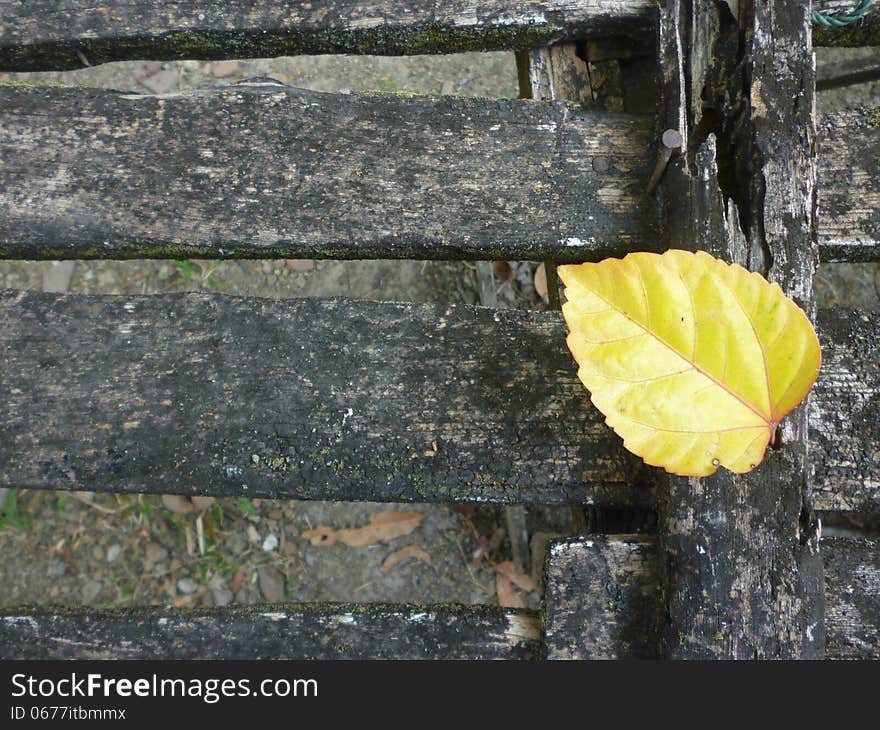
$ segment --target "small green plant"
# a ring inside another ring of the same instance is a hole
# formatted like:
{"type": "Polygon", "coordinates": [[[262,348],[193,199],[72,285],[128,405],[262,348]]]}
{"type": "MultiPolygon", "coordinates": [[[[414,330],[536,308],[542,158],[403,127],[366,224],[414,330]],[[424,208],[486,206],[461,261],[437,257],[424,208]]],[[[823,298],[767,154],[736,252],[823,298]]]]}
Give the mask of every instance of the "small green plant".
{"type": "Polygon", "coordinates": [[[215,524],[217,528],[221,528],[223,523],[223,509],[219,503],[214,503],[211,507],[211,511],[215,524]]]}
{"type": "Polygon", "coordinates": [[[220,549],[214,544],[210,544],[196,566],[200,582],[205,585],[214,574],[221,574],[228,578],[232,578],[238,568],[238,565],[226,559],[220,549]]]}
{"type": "Polygon", "coordinates": [[[383,92],[387,93],[391,93],[397,91],[399,86],[398,82],[393,79],[381,79],[377,81],[376,86],[377,90],[383,92]]]}
{"type": "Polygon", "coordinates": [[[139,501],[139,512],[141,519],[145,522],[149,523],[151,517],[153,513],[153,508],[149,501],[142,497],[139,501]]]}
{"type": "Polygon", "coordinates": [[[256,509],[250,499],[246,497],[239,497],[238,504],[239,508],[243,514],[256,514],[256,509]]]}
{"type": "Polygon", "coordinates": [[[194,280],[201,286],[206,286],[215,289],[222,286],[222,282],[213,278],[221,269],[223,262],[204,262],[193,260],[173,260],[172,262],[178,272],[179,276],[183,282],[194,280]]]}
{"type": "Polygon", "coordinates": [[[195,278],[199,276],[201,272],[201,268],[193,262],[188,260],[174,260],[173,263],[180,277],[184,282],[195,278]]]}
{"type": "Polygon", "coordinates": [[[29,529],[31,521],[30,515],[26,512],[21,512],[19,504],[19,489],[12,488],[8,490],[0,519],[0,530],[9,528],[24,532],[29,529]]]}

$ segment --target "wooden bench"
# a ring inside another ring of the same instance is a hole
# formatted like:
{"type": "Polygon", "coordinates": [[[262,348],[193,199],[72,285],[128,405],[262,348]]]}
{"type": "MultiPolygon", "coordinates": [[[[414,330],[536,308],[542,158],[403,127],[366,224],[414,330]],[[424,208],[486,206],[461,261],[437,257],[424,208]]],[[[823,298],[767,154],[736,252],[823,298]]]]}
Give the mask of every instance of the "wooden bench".
{"type": "MultiPolygon", "coordinates": [[[[823,371],[809,401],[785,421],[782,446],[749,475],[720,474],[701,480],[669,477],[624,451],[576,378],[559,313],[331,300],[257,300],[200,294],[122,297],[4,291],[0,293],[0,487],[375,501],[571,505],[608,517],[634,509],[656,512],[657,535],[578,535],[551,545],[546,568],[542,613],[484,606],[284,605],[211,610],[27,608],[0,613],[0,657],[322,658],[880,657],[880,552],[870,538],[819,540],[819,519],[846,513],[874,522],[880,513],[880,314],[825,310],[815,317],[823,348],[823,371]]],[[[636,0],[437,2],[323,0],[311,4],[179,2],[174,5],[72,2],[55,14],[39,4],[0,0],[0,70],[56,70],[123,59],[232,58],[332,52],[392,54],[497,49],[517,50],[523,94],[543,101],[321,94],[263,82],[159,96],[26,84],[0,84],[0,258],[288,257],[597,260],[635,250],[702,249],[763,272],[812,313],[812,277],[818,263],[880,259],[880,118],[876,109],[813,117],[814,73],[808,3],[740,1],[738,18],[713,0],[636,0]],[[654,114],[590,112],[561,100],[583,98],[588,44],[612,54],[656,47],[658,100],[654,114]],[[662,130],[681,131],[685,153],[672,159],[656,198],[644,192],[662,130]]],[[[815,33],[816,41],[878,44],[876,8],[855,31],[815,33]]],[[[813,7],[836,10],[847,3],[823,0],[813,7]]]]}

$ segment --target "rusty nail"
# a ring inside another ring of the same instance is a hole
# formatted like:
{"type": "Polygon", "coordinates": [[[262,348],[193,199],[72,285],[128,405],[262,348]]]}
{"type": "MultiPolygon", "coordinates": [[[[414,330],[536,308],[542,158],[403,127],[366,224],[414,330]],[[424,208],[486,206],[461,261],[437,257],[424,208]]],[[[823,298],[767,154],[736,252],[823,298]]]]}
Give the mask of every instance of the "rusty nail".
{"type": "Polygon", "coordinates": [[[677,152],[681,148],[682,142],[682,138],[679,132],[673,129],[668,129],[664,131],[661,140],[661,146],[656,165],[652,175],[646,186],[646,192],[653,194],[656,190],[668,164],[673,154],[677,152]]]}

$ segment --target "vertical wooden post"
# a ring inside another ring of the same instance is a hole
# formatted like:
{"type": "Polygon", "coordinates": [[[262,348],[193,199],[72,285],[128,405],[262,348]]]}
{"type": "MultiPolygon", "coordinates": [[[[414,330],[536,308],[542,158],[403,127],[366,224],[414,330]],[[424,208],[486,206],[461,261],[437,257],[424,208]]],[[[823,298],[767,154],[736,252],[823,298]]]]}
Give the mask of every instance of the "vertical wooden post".
{"type": "MultiPolygon", "coordinates": [[[[813,315],[812,277],[817,261],[815,218],[814,70],[809,4],[782,0],[742,0],[738,3],[721,3],[710,0],[667,0],[660,13],[659,52],[665,111],[661,127],[679,129],[684,139],[683,155],[671,165],[662,184],[666,245],[690,250],[700,248],[763,273],[813,315]]],[[[663,595],[660,620],[661,652],[669,658],[822,658],[824,650],[822,563],[818,553],[819,527],[811,506],[811,477],[808,472],[806,408],[803,404],[782,423],[782,448],[769,451],[761,465],[748,474],[717,473],[709,478],[670,478],[661,493],[658,518],[659,566],[663,595]]]]}

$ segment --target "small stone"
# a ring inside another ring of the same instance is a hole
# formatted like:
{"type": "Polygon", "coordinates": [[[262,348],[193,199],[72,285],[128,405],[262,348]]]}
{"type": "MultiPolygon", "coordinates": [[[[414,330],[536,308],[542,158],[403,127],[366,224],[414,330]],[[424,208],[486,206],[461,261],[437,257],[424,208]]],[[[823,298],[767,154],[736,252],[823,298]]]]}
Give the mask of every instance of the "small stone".
{"type": "Polygon", "coordinates": [[[278,538],[273,534],[269,533],[265,538],[262,543],[262,550],[265,552],[270,552],[274,551],[278,548],[279,542],[278,538]]]}
{"type": "Polygon", "coordinates": [[[232,602],[233,596],[232,591],[225,587],[223,588],[218,588],[210,590],[214,601],[214,605],[219,606],[225,606],[232,602]]]}
{"type": "Polygon", "coordinates": [[[153,542],[147,544],[146,549],[146,562],[154,564],[164,562],[168,557],[168,550],[157,543],[153,542]]]}
{"type": "Polygon", "coordinates": [[[285,577],[281,572],[272,566],[268,565],[261,565],[258,569],[259,585],[260,591],[264,599],[271,603],[281,603],[284,599],[284,585],[285,577]]]}
{"type": "Polygon", "coordinates": [[[103,590],[103,586],[102,582],[92,579],[88,579],[82,587],[81,592],[83,603],[90,604],[94,601],[103,590]]]}
{"type": "Polygon", "coordinates": [[[272,261],[264,260],[261,265],[262,273],[267,274],[271,274],[273,269],[273,265],[272,261]]]}
{"type": "Polygon", "coordinates": [[[245,537],[237,532],[230,535],[224,539],[224,546],[229,553],[234,556],[238,555],[244,551],[247,545],[245,537]]]}
{"type": "Polygon", "coordinates": [[[187,577],[179,580],[176,585],[178,591],[184,595],[188,595],[194,593],[198,590],[199,584],[195,579],[187,577]]]}
{"type": "Polygon", "coordinates": [[[50,563],[48,570],[49,577],[56,578],[63,576],[67,571],[67,566],[63,561],[57,558],[53,558],[50,563]]]}
{"type": "Polygon", "coordinates": [[[106,554],[107,562],[111,563],[116,561],[120,556],[122,552],[122,546],[118,544],[114,544],[109,546],[107,550],[107,556],[106,554]]]}
{"type": "Polygon", "coordinates": [[[247,528],[247,535],[249,542],[254,543],[260,543],[260,538],[259,534],[256,529],[252,524],[249,524],[247,528]]]}

